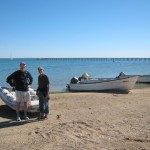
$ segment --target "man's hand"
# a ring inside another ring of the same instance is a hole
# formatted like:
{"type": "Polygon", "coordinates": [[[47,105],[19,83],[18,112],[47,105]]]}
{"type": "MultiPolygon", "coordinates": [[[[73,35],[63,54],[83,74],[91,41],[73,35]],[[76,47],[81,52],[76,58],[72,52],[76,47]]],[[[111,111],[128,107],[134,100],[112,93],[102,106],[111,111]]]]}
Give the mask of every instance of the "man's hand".
{"type": "Polygon", "coordinates": [[[45,98],[48,100],[49,100],[49,94],[47,94],[45,98]]]}
{"type": "Polygon", "coordinates": [[[13,85],[12,90],[13,91],[15,91],[15,87],[13,85]]]}
{"type": "Polygon", "coordinates": [[[39,90],[37,88],[36,93],[36,95],[39,96],[39,90]]]}
{"type": "Polygon", "coordinates": [[[32,86],[30,85],[28,85],[28,88],[32,88],[32,86]]]}

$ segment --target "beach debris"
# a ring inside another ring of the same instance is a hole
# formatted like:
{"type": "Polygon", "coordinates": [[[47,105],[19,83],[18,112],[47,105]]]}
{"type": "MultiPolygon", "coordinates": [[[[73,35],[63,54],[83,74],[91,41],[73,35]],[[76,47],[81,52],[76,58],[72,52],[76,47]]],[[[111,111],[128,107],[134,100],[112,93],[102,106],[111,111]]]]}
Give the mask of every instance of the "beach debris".
{"type": "Polygon", "coordinates": [[[57,115],[57,119],[60,119],[61,115],[57,115]]]}
{"type": "Polygon", "coordinates": [[[40,133],[40,131],[35,131],[35,135],[36,134],[40,133]]]}

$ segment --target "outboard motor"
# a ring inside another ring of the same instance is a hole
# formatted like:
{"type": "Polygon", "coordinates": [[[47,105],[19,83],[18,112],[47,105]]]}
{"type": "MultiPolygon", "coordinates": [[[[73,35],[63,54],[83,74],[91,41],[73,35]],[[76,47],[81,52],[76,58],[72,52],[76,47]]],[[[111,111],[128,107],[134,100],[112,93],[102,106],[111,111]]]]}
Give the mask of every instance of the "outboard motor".
{"type": "Polygon", "coordinates": [[[70,83],[75,84],[79,82],[79,81],[77,77],[73,77],[70,82],[70,83]]]}
{"type": "Polygon", "coordinates": [[[118,78],[122,78],[126,77],[125,73],[121,72],[120,71],[119,76],[115,77],[118,78]]]}

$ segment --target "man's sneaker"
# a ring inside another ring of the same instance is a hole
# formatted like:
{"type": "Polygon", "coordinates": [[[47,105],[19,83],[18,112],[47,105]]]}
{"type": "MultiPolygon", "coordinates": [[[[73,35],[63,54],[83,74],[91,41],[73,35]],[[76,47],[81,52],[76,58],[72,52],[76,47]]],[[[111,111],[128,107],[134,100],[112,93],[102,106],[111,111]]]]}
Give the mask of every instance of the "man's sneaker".
{"type": "Polygon", "coordinates": [[[40,116],[36,119],[39,120],[47,120],[49,118],[46,116],[40,116]]]}
{"type": "Polygon", "coordinates": [[[44,118],[43,114],[41,117],[41,115],[37,117],[37,120],[40,120],[44,118]]]}
{"type": "Polygon", "coordinates": [[[20,116],[17,116],[17,120],[16,118],[17,121],[21,121],[20,116]]]}
{"type": "Polygon", "coordinates": [[[29,118],[28,116],[24,116],[25,120],[27,120],[28,122],[29,118]]]}

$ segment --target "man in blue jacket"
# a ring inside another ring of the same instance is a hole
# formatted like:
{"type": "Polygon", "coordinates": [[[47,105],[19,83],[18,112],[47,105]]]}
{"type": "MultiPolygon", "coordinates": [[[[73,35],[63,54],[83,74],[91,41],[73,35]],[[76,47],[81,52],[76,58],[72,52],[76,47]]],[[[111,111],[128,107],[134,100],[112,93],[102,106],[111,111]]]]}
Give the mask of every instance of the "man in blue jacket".
{"type": "Polygon", "coordinates": [[[29,85],[31,85],[33,81],[33,79],[31,75],[27,70],[26,72],[26,64],[25,62],[21,62],[20,65],[20,70],[16,71],[9,76],[7,78],[7,83],[11,84],[10,85],[10,86],[15,87],[16,97],[16,107],[17,121],[21,121],[19,113],[20,109],[20,104],[22,100],[24,103],[24,118],[27,120],[29,120],[28,116],[27,116],[28,102],[30,98],[29,87],[29,85]]]}

